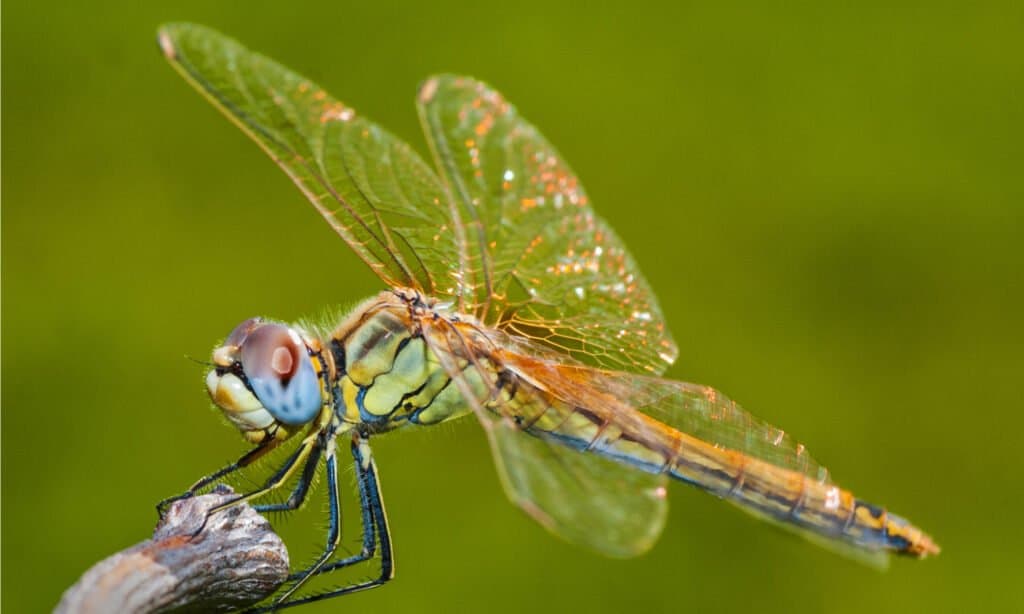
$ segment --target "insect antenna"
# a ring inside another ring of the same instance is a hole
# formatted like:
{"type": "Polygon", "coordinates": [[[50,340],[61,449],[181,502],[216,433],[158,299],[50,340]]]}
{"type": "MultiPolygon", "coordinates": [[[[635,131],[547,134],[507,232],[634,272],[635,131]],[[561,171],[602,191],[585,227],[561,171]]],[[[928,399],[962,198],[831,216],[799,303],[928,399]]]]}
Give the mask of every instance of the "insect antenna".
{"type": "Polygon", "coordinates": [[[215,368],[216,365],[214,363],[207,361],[198,359],[190,355],[186,354],[185,357],[186,359],[198,364],[204,366],[211,368],[215,368]]]}

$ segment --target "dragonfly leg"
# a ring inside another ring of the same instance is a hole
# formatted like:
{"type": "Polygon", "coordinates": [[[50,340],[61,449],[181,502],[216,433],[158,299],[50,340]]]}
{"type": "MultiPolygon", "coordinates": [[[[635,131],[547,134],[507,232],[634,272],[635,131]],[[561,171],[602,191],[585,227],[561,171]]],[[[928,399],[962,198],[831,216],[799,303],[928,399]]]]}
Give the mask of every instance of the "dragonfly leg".
{"type": "Polygon", "coordinates": [[[322,445],[314,448],[304,467],[301,475],[294,489],[285,502],[278,503],[254,505],[253,509],[260,513],[271,512],[292,511],[300,508],[305,501],[314,478],[323,449],[322,445]]]}
{"type": "Polygon", "coordinates": [[[206,514],[203,523],[191,534],[195,536],[202,532],[209,518],[218,512],[238,504],[258,498],[275,490],[287,482],[293,475],[298,465],[304,463],[316,448],[323,445],[323,440],[321,436],[307,438],[276,472],[268,478],[261,488],[236,497],[209,509],[206,514]]]}
{"type": "Polygon", "coordinates": [[[379,538],[381,565],[380,573],[376,578],[326,592],[287,601],[279,600],[269,606],[250,610],[245,614],[256,614],[310,603],[380,586],[394,577],[394,567],[390,533],[379,485],[377,471],[368,443],[367,437],[357,434],[353,437],[352,452],[355,464],[362,513],[363,537],[363,545],[360,553],[319,567],[316,571],[307,575],[318,575],[360,563],[373,558],[377,549],[377,543],[379,538]]]}
{"type": "MultiPolygon", "coordinates": [[[[377,530],[385,534],[381,540],[391,546],[380,493],[377,485],[376,466],[372,463],[366,438],[355,437],[352,444],[352,452],[356,467],[361,513],[361,523],[363,528],[362,547],[359,553],[331,563],[320,569],[319,573],[324,573],[357,564],[373,558],[377,548],[377,530]],[[365,452],[360,448],[366,448],[365,452]]],[[[382,556],[382,566],[385,561],[390,562],[391,558],[389,551],[387,557],[382,556]]]]}
{"type": "Polygon", "coordinates": [[[156,508],[160,517],[163,517],[170,505],[177,501],[190,498],[199,490],[224,477],[247,466],[267,453],[277,445],[277,440],[268,439],[256,447],[248,451],[237,460],[200,479],[187,489],[184,493],[164,499],[157,503],[156,508]]]}
{"type": "Polygon", "coordinates": [[[327,451],[326,456],[326,472],[328,487],[329,513],[329,520],[326,544],[324,550],[314,563],[301,572],[292,575],[289,579],[294,580],[293,584],[276,600],[276,604],[285,602],[311,577],[319,573],[325,564],[334,554],[339,544],[341,536],[340,525],[340,510],[339,491],[337,477],[337,458],[335,453],[333,435],[331,439],[326,442],[327,451]]]}

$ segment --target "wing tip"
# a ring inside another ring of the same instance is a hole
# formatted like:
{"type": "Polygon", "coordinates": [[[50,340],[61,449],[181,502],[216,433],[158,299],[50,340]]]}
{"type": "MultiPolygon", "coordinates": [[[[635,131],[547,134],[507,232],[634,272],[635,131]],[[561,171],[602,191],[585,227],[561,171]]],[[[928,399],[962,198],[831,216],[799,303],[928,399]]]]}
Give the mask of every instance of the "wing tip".
{"type": "Polygon", "coordinates": [[[418,93],[417,97],[420,103],[427,104],[431,102],[437,92],[439,86],[440,78],[441,77],[435,76],[429,78],[421,83],[418,89],[418,93]]]}
{"type": "Polygon", "coordinates": [[[443,88],[450,89],[469,90],[479,95],[502,96],[499,92],[485,82],[471,76],[452,73],[439,73],[431,76],[420,84],[417,97],[419,104],[428,104],[433,101],[439,90],[443,88]]]}
{"type": "Polygon", "coordinates": [[[444,87],[449,88],[453,86],[460,86],[466,83],[476,83],[477,81],[471,77],[450,73],[439,73],[430,76],[419,85],[417,100],[422,104],[428,104],[433,101],[439,90],[444,87]]]}
{"type": "Polygon", "coordinates": [[[178,56],[176,47],[175,47],[171,32],[173,28],[173,24],[164,24],[159,27],[157,31],[157,44],[165,58],[171,61],[175,61],[178,56]]]}

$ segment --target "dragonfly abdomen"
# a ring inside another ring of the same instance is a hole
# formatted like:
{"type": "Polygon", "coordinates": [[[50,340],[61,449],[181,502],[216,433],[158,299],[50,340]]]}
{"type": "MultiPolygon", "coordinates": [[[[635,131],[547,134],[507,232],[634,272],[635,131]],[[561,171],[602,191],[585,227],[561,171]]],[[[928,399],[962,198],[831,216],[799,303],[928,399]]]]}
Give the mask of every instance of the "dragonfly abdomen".
{"type": "MultiPolygon", "coordinates": [[[[892,551],[919,557],[939,552],[931,538],[902,518],[854,497],[851,493],[829,482],[826,472],[813,463],[805,463],[806,471],[773,463],[745,452],[709,442],[669,426],[643,413],[616,412],[606,397],[592,395],[593,406],[583,407],[560,399],[560,391],[540,389],[525,381],[517,381],[517,386],[507,387],[510,395],[496,408],[527,432],[589,454],[595,454],[649,473],[663,473],[726,499],[746,511],[856,556],[858,551],[868,552],[865,562],[874,563],[869,554],[892,551]]],[[[520,360],[519,371],[531,373],[526,361],[520,360]]]]}
{"type": "Polygon", "coordinates": [[[902,518],[855,497],[852,493],[835,485],[797,471],[776,466],[737,451],[717,447],[683,435],[682,444],[669,472],[673,477],[690,483],[733,502],[744,510],[814,537],[837,541],[870,551],[892,551],[917,557],[938,553],[939,549],[925,533],[902,518]]]}

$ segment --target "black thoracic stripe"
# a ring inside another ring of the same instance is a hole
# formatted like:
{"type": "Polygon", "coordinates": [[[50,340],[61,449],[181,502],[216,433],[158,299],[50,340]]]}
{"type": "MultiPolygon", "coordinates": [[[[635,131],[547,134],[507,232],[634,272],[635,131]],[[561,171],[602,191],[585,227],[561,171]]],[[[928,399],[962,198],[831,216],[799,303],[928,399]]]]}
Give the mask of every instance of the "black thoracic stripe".
{"type": "Polygon", "coordinates": [[[401,340],[395,350],[392,360],[392,365],[396,362],[399,355],[412,339],[417,336],[411,333],[410,335],[401,340]]]}
{"type": "Polygon", "coordinates": [[[351,357],[354,362],[358,362],[375,350],[377,345],[382,339],[391,334],[400,334],[404,332],[409,332],[407,327],[396,321],[392,318],[383,316],[379,317],[375,315],[360,324],[360,328],[372,320],[377,324],[374,328],[373,332],[364,342],[361,348],[362,352],[360,355],[351,357]]]}
{"type": "Polygon", "coordinates": [[[399,355],[412,339],[419,337],[421,335],[413,334],[401,340],[395,350],[391,363],[391,367],[385,371],[375,374],[372,378],[370,384],[366,387],[372,387],[375,383],[378,377],[389,374],[393,372],[399,355]]]}
{"type": "Polygon", "coordinates": [[[344,345],[340,339],[332,338],[330,344],[330,350],[337,372],[339,378],[346,373],[346,359],[344,345]]]}
{"type": "Polygon", "coordinates": [[[392,414],[399,410],[409,398],[411,398],[421,393],[424,389],[431,381],[435,373],[431,373],[421,385],[413,391],[405,393],[391,411],[392,414]]]}
{"type": "Polygon", "coordinates": [[[418,408],[410,414],[409,421],[418,424],[418,416],[429,408],[436,399],[453,381],[451,377],[448,377],[446,382],[430,400],[427,404],[420,408],[418,408]]]}
{"type": "Polygon", "coordinates": [[[373,309],[369,309],[359,316],[359,320],[347,330],[345,335],[341,337],[332,337],[332,353],[336,359],[340,359],[340,363],[338,363],[339,373],[346,373],[346,364],[345,360],[346,356],[344,345],[353,335],[357,331],[369,321],[373,318],[373,309]],[[333,346],[337,346],[336,351],[333,346]]]}

